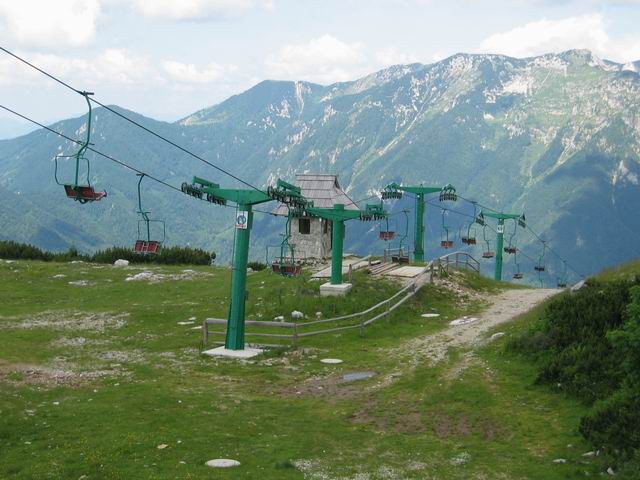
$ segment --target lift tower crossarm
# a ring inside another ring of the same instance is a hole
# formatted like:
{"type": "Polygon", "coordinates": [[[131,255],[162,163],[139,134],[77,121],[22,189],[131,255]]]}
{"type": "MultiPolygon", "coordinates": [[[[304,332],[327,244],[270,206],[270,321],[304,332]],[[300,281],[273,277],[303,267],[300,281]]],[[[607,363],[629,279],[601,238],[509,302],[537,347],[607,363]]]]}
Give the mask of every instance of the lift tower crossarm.
{"type": "Polygon", "coordinates": [[[419,262],[424,262],[424,213],[425,209],[424,196],[431,193],[441,192],[441,200],[456,200],[455,189],[452,185],[448,184],[442,187],[418,185],[414,186],[406,186],[395,183],[390,183],[382,192],[382,198],[401,198],[396,192],[406,192],[416,195],[415,224],[414,261],[419,262]]]}
{"type": "Polygon", "coordinates": [[[487,217],[497,219],[496,249],[495,272],[494,276],[495,280],[500,281],[502,277],[503,250],[504,234],[504,224],[505,220],[512,220],[517,221],[520,226],[525,227],[525,214],[519,214],[507,213],[488,211],[483,209],[479,215],[483,219],[487,217]]]}

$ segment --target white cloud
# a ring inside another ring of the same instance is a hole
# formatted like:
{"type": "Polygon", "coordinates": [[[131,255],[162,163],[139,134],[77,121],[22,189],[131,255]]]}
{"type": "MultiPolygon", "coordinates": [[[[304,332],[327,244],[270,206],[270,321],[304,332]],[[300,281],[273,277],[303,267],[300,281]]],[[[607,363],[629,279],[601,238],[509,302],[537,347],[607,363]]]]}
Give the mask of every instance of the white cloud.
{"type": "Polygon", "coordinates": [[[89,44],[94,38],[96,31],[96,23],[100,10],[99,0],[52,0],[48,1],[36,0],[0,0],[0,24],[4,40],[10,40],[24,46],[32,46],[48,48],[52,46],[81,46],[89,44]]]}
{"type": "Polygon", "coordinates": [[[417,63],[420,61],[415,53],[408,53],[402,52],[393,47],[389,47],[378,51],[375,54],[376,63],[382,68],[394,65],[417,63]]]}
{"type": "MultiPolygon", "coordinates": [[[[146,58],[135,54],[125,49],[106,49],[101,53],[90,59],[66,57],[54,54],[42,54],[30,55],[20,52],[16,54],[27,58],[31,63],[79,88],[84,88],[90,85],[105,84],[132,84],[146,82],[153,78],[153,66],[146,58]]],[[[36,71],[19,63],[7,55],[0,57],[0,84],[32,84],[41,85],[51,81],[36,71]]]]}
{"type": "Polygon", "coordinates": [[[224,78],[228,75],[236,71],[238,68],[233,65],[220,65],[216,63],[212,63],[200,69],[195,64],[187,64],[171,60],[166,60],[161,63],[162,69],[169,75],[172,80],[183,83],[208,83],[220,80],[224,78]]]}
{"type": "Polygon", "coordinates": [[[626,62],[640,58],[640,35],[631,35],[616,39],[612,38],[607,31],[607,21],[603,14],[591,14],[557,20],[549,20],[545,19],[528,23],[505,32],[493,34],[482,42],[480,48],[481,52],[503,54],[516,57],[525,57],[554,52],[558,52],[573,49],[589,49],[597,55],[604,58],[621,62],[626,62]]]}
{"type": "Polygon", "coordinates": [[[272,4],[271,0],[132,0],[135,8],[145,16],[156,18],[174,20],[193,20],[223,18],[238,16],[243,14],[254,8],[260,7],[267,8],[271,8],[272,4]]]}
{"type": "Polygon", "coordinates": [[[278,78],[307,80],[322,83],[330,83],[351,80],[357,76],[367,73],[366,62],[366,57],[363,44],[359,42],[351,43],[344,42],[330,35],[324,35],[303,44],[286,45],[276,54],[269,57],[266,62],[268,73],[278,78]]]}

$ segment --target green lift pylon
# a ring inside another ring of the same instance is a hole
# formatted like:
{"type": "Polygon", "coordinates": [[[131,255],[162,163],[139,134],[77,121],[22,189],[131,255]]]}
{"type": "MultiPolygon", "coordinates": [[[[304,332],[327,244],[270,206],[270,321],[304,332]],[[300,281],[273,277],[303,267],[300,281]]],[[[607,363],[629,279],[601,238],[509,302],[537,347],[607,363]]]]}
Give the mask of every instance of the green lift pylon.
{"type": "Polygon", "coordinates": [[[345,209],[345,204],[335,204],[332,208],[304,207],[304,213],[309,215],[318,217],[332,222],[332,248],[331,285],[339,285],[343,284],[343,275],[342,271],[343,257],[343,250],[345,226],[344,222],[349,220],[358,219],[363,221],[378,220],[386,218],[386,213],[381,205],[375,204],[367,204],[364,210],[358,209],[351,210],[345,209]]]}
{"type": "Polygon", "coordinates": [[[252,206],[274,200],[299,208],[303,208],[308,204],[298,188],[279,180],[275,188],[269,188],[266,193],[256,189],[230,189],[220,188],[220,185],[198,177],[193,177],[192,184],[182,183],[181,190],[185,193],[200,199],[205,199],[211,203],[222,205],[232,202],[236,205],[235,235],[231,291],[231,300],[227,322],[227,330],[225,340],[225,348],[231,350],[243,350],[245,346],[245,317],[246,285],[250,233],[253,222],[252,206]]]}
{"type": "Polygon", "coordinates": [[[245,311],[247,270],[250,234],[253,221],[252,206],[274,200],[270,196],[263,192],[253,189],[228,189],[222,188],[217,184],[198,177],[194,177],[191,185],[183,183],[181,188],[183,192],[200,199],[206,196],[207,202],[224,205],[231,201],[236,204],[235,236],[231,290],[231,301],[228,315],[225,342],[225,348],[231,350],[243,350],[245,346],[245,311]]]}
{"type": "Polygon", "coordinates": [[[495,273],[494,278],[499,282],[502,278],[503,249],[504,239],[504,226],[505,220],[513,220],[517,222],[520,227],[526,227],[524,214],[516,214],[504,213],[482,210],[479,216],[483,219],[487,217],[493,218],[497,220],[497,229],[495,259],[495,273]]]}
{"type": "Polygon", "coordinates": [[[424,217],[425,207],[424,196],[427,194],[440,192],[439,201],[456,201],[457,197],[455,188],[449,184],[442,187],[418,185],[419,186],[405,186],[394,183],[391,183],[384,188],[381,194],[383,200],[392,199],[398,199],[402,197],[402,192],[413,193],[416,197],[415,220],[414,262],[424,262],[424,217]]]}

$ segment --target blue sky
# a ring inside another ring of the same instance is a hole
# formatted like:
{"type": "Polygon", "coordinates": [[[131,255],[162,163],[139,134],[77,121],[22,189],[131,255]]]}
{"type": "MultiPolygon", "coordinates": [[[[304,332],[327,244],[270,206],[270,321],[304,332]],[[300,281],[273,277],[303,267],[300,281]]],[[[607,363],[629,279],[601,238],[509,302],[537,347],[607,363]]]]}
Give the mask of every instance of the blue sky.
{"type": "MultiPolygon", "coordinates": [[[[94,91],[102,102],[117,104],[158,119],[175,120],[244,90],[264,79],[307,80],[325,84],[354,79],[393,64],[418,62],[431,63],[458,52],[491,52],[521,57],[585,47],[602,57],[621,62],[640,59],[640,0],[514,0],[510,1],[434,0],[73,0],[0,0],[0,43],[80,88],[94,91]]],[[[85,112],[83,100],[1,54],[0,59],[0,102],[46,123],[85,112]]],[[[26,132],[30,127],[0,112],[0,139],[26,132]]]]}

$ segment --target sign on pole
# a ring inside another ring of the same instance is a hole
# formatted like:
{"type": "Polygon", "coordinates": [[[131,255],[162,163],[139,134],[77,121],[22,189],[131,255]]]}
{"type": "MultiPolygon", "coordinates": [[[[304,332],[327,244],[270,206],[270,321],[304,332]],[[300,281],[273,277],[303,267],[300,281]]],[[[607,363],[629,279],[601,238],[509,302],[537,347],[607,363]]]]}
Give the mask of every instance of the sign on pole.
{"type": "Polygon", "coordinates": [[[235,228],[238,229],[247,229],[248,227],[248,212],[246,211],[238,211],[236,217],[235,228]]]}

